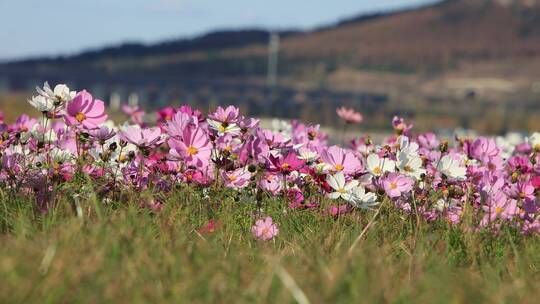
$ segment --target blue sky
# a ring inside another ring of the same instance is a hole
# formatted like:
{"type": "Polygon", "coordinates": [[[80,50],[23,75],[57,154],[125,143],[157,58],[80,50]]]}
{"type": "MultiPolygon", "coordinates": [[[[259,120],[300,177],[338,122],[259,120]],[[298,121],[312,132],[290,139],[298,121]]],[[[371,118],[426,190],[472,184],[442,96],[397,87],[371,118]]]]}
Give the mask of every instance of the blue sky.
{"type": "Polygon", "coordinates": [[[40,55],[70,54],[85,49],[129,41],[152,42],[180,37],[189,37],[213,30],[225,28],[260,27],[271,28],[296,28],[307,29],[361,13],[393,9],[421,5],[435,0],[0,0],[0,59],[9,59],[40,55]]]}

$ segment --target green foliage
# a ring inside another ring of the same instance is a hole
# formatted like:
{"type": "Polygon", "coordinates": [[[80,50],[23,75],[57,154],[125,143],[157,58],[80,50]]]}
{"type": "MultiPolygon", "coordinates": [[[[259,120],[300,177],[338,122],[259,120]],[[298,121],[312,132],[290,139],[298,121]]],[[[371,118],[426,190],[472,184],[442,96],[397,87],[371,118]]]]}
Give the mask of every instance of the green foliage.
{"type": "Polygon", "coordinates": [[[67,186],[72,197],[67,196],[46,214],[38,213],[29,199],[0,190],[1,245],[0,250],[0,303],[152,302],[212,302],[229,303],[262,302],[293,303],[295,288],[286,283],[284,277],[289,275],[303,294],[313,303],[371,303],[390,302],[401,303],[420,302],[451,303],[506,302],[535,302],[539,290],[540,242],[537,236],[525,237],[508,227],[503,228],[500,233],[474,232],[442,222],[428,225],[384,206],[380,215],[349,256],[349,248],[373,215],[374,211],[359,211],[336,218],[329,217],[322,211],[300,211],[288,209],[279,197],[265,197],[260,209],[249,196],[214,188],[206,198],[196,189],[181,187],[165,197],[165,205],[159,213],[140,208],[140,201],[146,194],[123,193],[117,202],[100,202],[83,179],[67,186]],[[280,232],[274,241],[263,242],[255,240],[249,232],[254,220],[263,215],[270,215],[279,226],[280,232]],[[197,232],[211,218],[221,223],[214,233],[197,232]]]}

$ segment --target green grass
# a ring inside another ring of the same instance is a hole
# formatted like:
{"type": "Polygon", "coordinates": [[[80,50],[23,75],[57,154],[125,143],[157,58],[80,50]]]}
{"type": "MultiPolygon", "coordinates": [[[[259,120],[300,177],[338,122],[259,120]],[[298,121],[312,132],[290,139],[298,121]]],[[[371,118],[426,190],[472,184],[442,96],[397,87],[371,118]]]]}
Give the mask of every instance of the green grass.
{"type": "Polygon", "coordinates": [[[373,216],[374,211],[357,212],[334,219],[319,212],[288,210],[280,199],[266,197],[260,211],[250,197],[223,191],[210,194],[210,198],[202,198],[199,191],[183,187],[164,197],[166,204],[161,212],[155,213],[139,207],[139,194],[128,192],[121,202],[103,204],[89,191],[81,191],[87,197],[77,199],[81,211],[77,217],[76,202],[69,190],[55,208],[43,216],[33,210],[31,200],[0,190],[0,278],[0,303],[98,303],[111,302],[134,303],[188,302],[249,303],[293,303],[304,294],[311,303],[479,303],[536,303],[539,290],[540,242],[538,237],[524,237],[507,227],[498,234],[464,232],[462,228],[453,228],[444,223],[416,225],[416,219],[407,217],[392,209],[385,203],[378,218],[349,256],[348,249],[373,216]],[[249,232],[254,216],[259,212],[270,215],[279,226],[281,232],[275,240],[267,242],[256,241],[249,232]],[[211,218],[219,219],[223,225],[213,234],[199,234],[196,230],[211,218]]]}

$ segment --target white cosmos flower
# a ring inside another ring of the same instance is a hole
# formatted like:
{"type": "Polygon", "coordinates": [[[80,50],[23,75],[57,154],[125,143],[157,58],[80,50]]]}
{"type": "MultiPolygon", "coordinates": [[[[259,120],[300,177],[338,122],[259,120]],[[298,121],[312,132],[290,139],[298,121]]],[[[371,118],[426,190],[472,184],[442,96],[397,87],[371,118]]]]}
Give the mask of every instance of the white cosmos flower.
{"type": "Polygon", "coordinates": [[[367,168],[368,172],[374,176],[380,176],[386,172],[394,172],[395,170],[395,163],[393,160],[386,158],[382,158],[382,159],[376,154],[370,154],[367,158],[367,168]]]}
{"type": "Polygon", "coordinates": [[[237,124],[233,123],[222,123],[211,119],[207,119],[207,121],[211,129],[217,131],[218,135],[218,136],[222,136],[226,134],[234,135],[238,135],[242,132],[240,128],[237,124]]]}
{"type": "Polygon", "coordinates": [[[540,151],[540,133],[536,132],[535,132],[527,138],[527,142],[534,150],[539,151],[540,151]]]}
{"type": "Polygon", "coordinates": [[[312,162],[318,159],[319,157],[318,153],[307,149],[300,149],[298,158],[299,158],[307,162],[312,162]]]}
{"type": "Polygon", "coordinates": [[[445,199],[442,198],[440,199],[434,203],[433,207],[436,211],[441,212],[451,207],[457,206],[457,201],[454,199],[450,199],[450,201],[445,200],[445,199]]]}
{"type": "Polygon", "coordinates": [[[403,135],[398,138],[397,143],[399,147],[399,152],[401,153],[405,153],[410,155],[413,154],[418,154],[419,145],[415,142],[410,142],[410,139],[406,136],[403,136],[403,135]]]}
{"type": "Polygon", "coordinates": [[[352,205],[358,208],[365,209],[367,209],[374,206],[378,204],[377,197],[375,193],[367,192],[363,186],[356,186],[351,192],[351,194],[348,200],[352,205]]]}
{"type": "Polygon", "coordinates": [[[399,171],[418,180],[421,178],[421,175],[426,173],[426,170],[422,167],[423,163],[422,160],[418,154],[410,154],[402,152],[397,153],[397,166],[399,171]]]}
{"type": "Polygon", "coordinates": [[[283,120],[277,119],[273,119],[271,123],[272,125],[272,131],[281,133],[283,135],[289,139],[292,133],[292,126],[290,122],[283,120]]]}
{"type": "Polygon", "coordinates": [[[54,106],[53,101],[40,95],[36,96],[33,96],[30,100],[29,98],[28,103],[39,111],[42,112],[49,112],[53,110],[54,106]]]}
{"type": "Polygon", "coordinates": [[[334,199],[342,198],[348,201],[351,199],[351,191],[358,186],[358,181],[354,180],[347,183],[344,176],[342,172],[332,175],[328,175],[326,180],[328,184],[331,188],[335,190],[335,191],[329,194],[329,198],[334,199]]]}
{"type": "Polygon", "coordinates": [[[437,165],[437,170],[445,175],[450,178],[459,179],[457,180],[462,180],[466,179],[466,167],[462,165],[460,161],[453,158],[449,155],[444,155],[439,161],[437,165]]]}
{"type": "Polygon", "coordinates": [[[75,97],[76,93],[75,91],[71,91],[67,85],[63,84],[59,84],[55,86],[54,90],[52,90],[47,81],[46,83],[45,81],[43,89],[36,87],[38,94],[50,100],[54,105],[58,106],[65,103],[69,101],[75,97]]]}

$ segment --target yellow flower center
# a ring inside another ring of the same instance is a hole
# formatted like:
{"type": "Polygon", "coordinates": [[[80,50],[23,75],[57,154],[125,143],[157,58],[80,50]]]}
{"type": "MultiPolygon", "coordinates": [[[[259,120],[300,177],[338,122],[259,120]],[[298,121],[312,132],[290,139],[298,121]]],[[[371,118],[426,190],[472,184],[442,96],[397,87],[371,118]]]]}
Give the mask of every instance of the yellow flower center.
{"type": "Polygon", "coordinates": [[[391,189],[396,189],[397,188],[397,184],[395,183],[391,183],[390,186],[391,189]]]}
{"type": "Polygon", "coordinates": [[[336,171],[342,171],[344,168],[345,167],[341,164],[336,164],[334,167],[336,171]]]}
{"type": "Polygon", "coordinates": [[[191,156],[196,155],[198,153],[198,149],[193,146],[189,146],[187,149],[187,153],[191,156]]]}
{"type": "Polygon", "coordinates": [[[404,171],[408,172],[412,172],[413,171],[411,167],[407,165],[405,166],[404,167],[404,171]]]}
{"type": "Polygon", "coordinates": [[[226,131],[226,127],[222,125],[221,124],[218,128],[218,130],[220,133],[224,133],[226,131]]]}
{"type": "Polygon", "coordinates": [[[126,159],[126,155],[124,154],[120,154],[122,155],[119,155],[118,159],[120,162],[124,162],[126,159]]]}
{"type": "Polygon", "coordinates": [[[496,214],[501,214],[503,212],[503,208],[499,207],[496,207],[495,210],[496,214]]]}
{"type": "Polygon", "coordinates": [[[374,168],[373,171],[375,174],[381,174],[382,171],[380,167],[379,168],[378,166],[374,168]]]}
{"type": "Polygon", "coordinates": [[[81,122],[85,120],[86,119],[86,115],[84,113],[80,112],[79,112],[75,115],[75,119],[79,122],[81,122]]]}
{"type": "Polygon", "coordinates": [[[228,176],[228,179],[232,182],[236,181],[237,180],[237,176],[233,175],[229,175],[231,176],[228,176]]]}
{"type": "Polygon", "coordinates": [[[345,193],[346,192],[344,188],[340,188],[336,191],[340,193],[345,193]]]}
{"type": "Polygon", "coordinates": [[[281,166],[281,168],[286,170],[290,168],[290,165],[287,163],[283,163],[281,166]]]}

